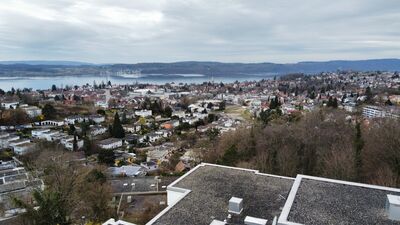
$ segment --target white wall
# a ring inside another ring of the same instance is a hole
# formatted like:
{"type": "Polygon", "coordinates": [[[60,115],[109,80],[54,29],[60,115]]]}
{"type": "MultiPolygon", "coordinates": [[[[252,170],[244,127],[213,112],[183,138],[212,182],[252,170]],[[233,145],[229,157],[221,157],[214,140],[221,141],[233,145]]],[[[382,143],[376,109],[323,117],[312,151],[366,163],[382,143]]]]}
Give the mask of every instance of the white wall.
{"type": "Polygon", "coordinates": [[[180,200],[186,195],[185,190],[177,188],[172,187],[168,187],[167,192],[167,202],[168,206],[169,206],[174,204],[180,200]]]}

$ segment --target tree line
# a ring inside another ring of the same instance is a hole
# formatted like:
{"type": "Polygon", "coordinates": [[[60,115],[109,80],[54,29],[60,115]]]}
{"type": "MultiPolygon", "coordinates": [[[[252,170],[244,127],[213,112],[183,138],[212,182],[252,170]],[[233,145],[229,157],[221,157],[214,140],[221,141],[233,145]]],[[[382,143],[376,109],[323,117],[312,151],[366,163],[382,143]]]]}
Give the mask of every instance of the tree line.
{"type": "Polygon", "coordinates": [[[43,180],[45,185],[44,189],[34,189],[32,200],[15,197],[14,202],[16,206],[26,209],[26,213],[23,214],[21,224],[28,225],[52,225],[57,224],[61,225],[78,224],[89,222],[97,224],[105,221],[111,217],[115,217],[115,212],[109,203],[112,197],[111,187],[107,181],[104,167],[96,166],[98,167],[84,166],[81,161],[76,161],[73,154],[65,151],[52,143],[43,142],[38,144],[36,152],[29,153],[22,158],[27,169],[30,170],[33,176],[40,176],[43,180]]]}
{"type": "Polygon", "coordinates": [[[257,123],[250,128],[240,128],[234,132],[224,134],[213,148],[203,153],[203,159],[209,162],[256,169],[262,172],[293,177],[299,174],[311,175],[387,186],[400,187],[400,120],[385,119],[368,122],[360,119],[356,120],[349,117],[342,111],[331,109],[323,109],[309,113],[295,121],[273,120],[266,125],[262,123],[257,123]]]}

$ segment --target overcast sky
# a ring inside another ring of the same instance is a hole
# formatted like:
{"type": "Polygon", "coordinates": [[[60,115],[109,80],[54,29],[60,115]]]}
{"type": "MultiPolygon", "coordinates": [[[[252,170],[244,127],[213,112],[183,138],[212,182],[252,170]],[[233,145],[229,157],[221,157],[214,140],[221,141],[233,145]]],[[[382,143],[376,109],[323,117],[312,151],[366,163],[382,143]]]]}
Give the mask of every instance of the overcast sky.
{"type": "Polygon", "coordinates": [[[227,0],[0,0],[0,60],[71,60],[104,63],[166,62],[194,60],[199,61],[249,62],[292,62],[314,60],[385,58],[400,58],[400,0],[227,0]]]}

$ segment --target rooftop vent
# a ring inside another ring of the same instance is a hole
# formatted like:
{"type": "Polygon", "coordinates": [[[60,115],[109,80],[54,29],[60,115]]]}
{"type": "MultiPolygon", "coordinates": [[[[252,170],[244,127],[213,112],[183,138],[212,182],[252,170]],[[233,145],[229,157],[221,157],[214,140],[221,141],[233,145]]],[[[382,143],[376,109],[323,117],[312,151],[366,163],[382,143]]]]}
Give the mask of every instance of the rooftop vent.
{"type": "Polygon", "coordinates": [[[267,224],[267,220],[259,218],[252,217],[248,216],[247,215],[244,221],[245,224],[248,225],[265,225],[267,224]]]}
{"type": "Polygon", "coordinates": [[[388,194],[387,196],[386,207],[387,212],[390,220],[400,221],[400,196],[397,196],[388,194]]]}
{"type": "Polygon", "coordinates": [[[225,225],[226,223],[222,221],[217,220],[213,220],[210,225],[225,225]]]}
{"type": "Polygon", "coordinates": [[[229,201],[229,207],[228,212],[236,214],[240,214],[242,212],[243,208],[243,199],[235,197],[232,197],[229,201]]]}

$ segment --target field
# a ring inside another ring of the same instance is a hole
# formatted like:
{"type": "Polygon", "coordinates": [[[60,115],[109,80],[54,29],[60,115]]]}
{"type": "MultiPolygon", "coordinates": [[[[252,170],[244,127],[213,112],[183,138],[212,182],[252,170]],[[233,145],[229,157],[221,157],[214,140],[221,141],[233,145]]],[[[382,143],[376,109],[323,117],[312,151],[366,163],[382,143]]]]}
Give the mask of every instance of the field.
{"type": "Polygon", "coordinates": [[[225,114],[232,118],[241,120],[246,121],[251,121],[252,119],[251,112],[250,114],[249,110],[244,107],[236,105],[228,105],[230,106],[226,106],[226,108],[224,111],[225,114]]]}

